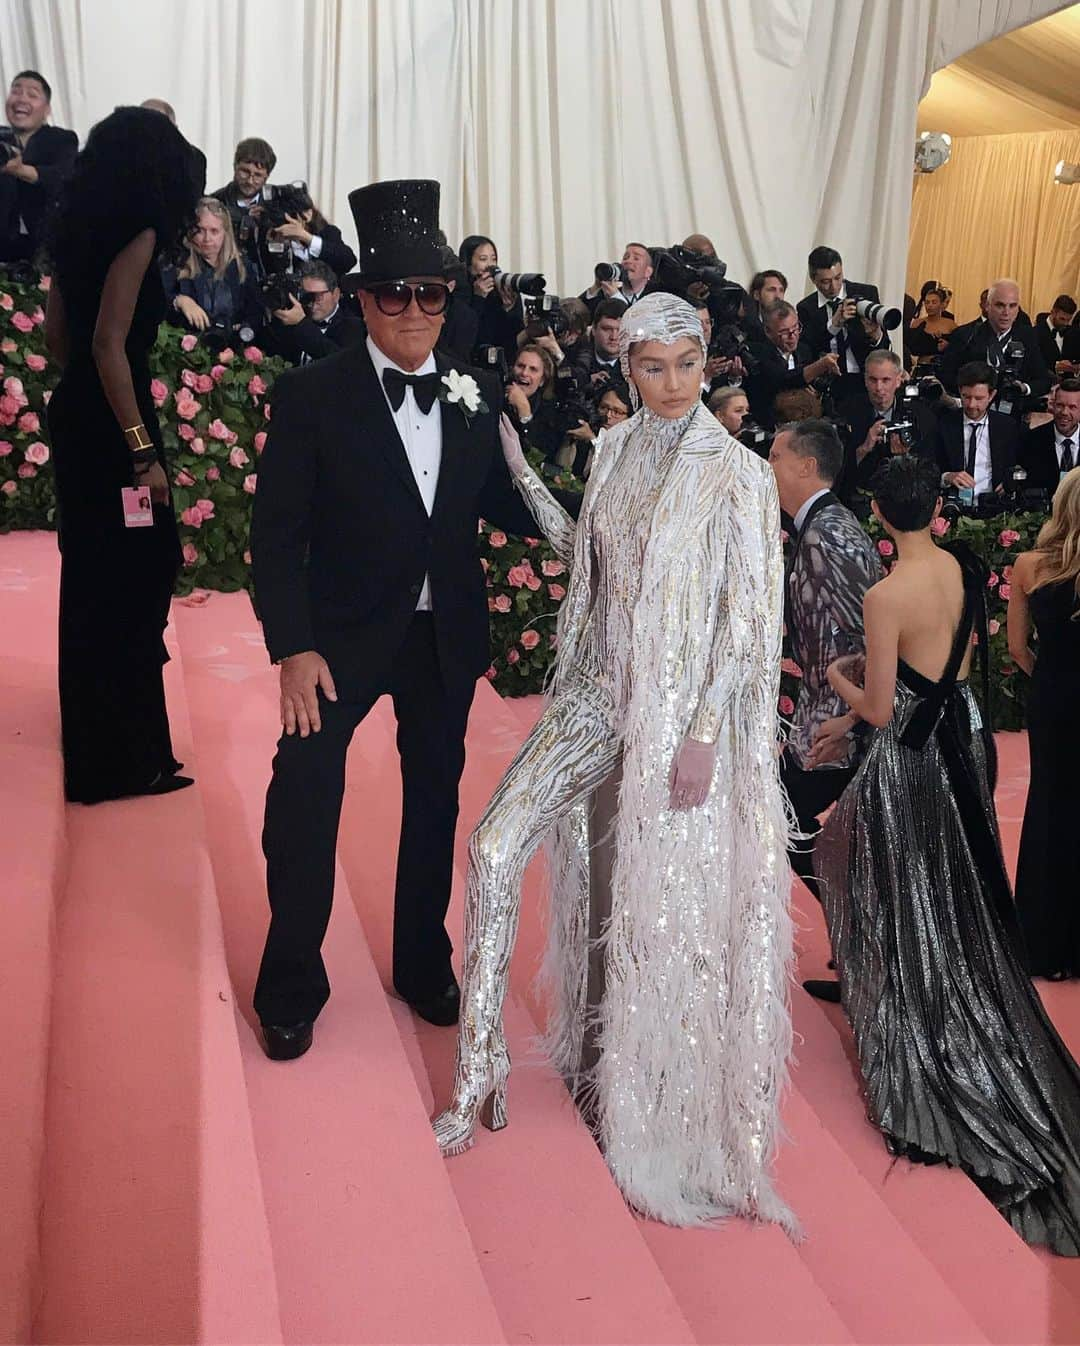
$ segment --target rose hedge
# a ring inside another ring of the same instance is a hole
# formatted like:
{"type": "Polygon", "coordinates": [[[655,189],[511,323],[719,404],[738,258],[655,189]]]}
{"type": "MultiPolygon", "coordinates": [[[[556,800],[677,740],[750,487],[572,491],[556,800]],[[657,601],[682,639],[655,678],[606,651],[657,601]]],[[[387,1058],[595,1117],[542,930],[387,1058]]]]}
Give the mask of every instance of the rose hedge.
{"type": "MultiPolygon", "coordinates": [[[[232,591],[246,586],[249,574],[248,538],[251,503],[269,416],[267,396],[274,378],[286,365],[253,347],[216,356],[194,338],[163,325],[151,353],[153,390],[170,465],[184,554],[180,592],[200,588],[232,591]]],[[[55,496],[44,409],[59,377],[43,346],[43,308],[48,279],[39,286],[0,282],[0,530],[55,528],[55,496]]],[[[516,538],[484,524],[481,539],[482,560],[487,574],[493,657],[487,676],[503,696],[540,692],[554,655],[556,618],[567,580],[565,569],[542,539],[516,538]]],[[[993,520],[960,519],[941,533],[965,540],[990,568],[989,603],[993,714],[997,729],[1022,728],[1027,679],[1018,673],[1008,654],[1005,622],[1011,567],[1020,552],[1031,548],[1043,519],[1036,515],[1003,516],[993,520]]],[[[782,713],[791,714],[802,673],[785,650],[780,703],[782,713]]],[[[892,544],[873,520],[867,526],[889,568],[892,544]]],[[[566,472],[557,483],[573,490],[578,483],[566,472]]]]}

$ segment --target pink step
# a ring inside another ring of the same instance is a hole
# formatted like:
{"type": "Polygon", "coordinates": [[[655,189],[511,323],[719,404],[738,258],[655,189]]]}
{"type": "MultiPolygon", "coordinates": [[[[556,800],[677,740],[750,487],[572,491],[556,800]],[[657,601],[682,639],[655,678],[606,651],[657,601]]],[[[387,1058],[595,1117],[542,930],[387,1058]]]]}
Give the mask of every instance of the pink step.
{"type": "Polygon", "coordinates": [[[339,873],[334,914],[324,949],[335,991],[317,1026],[315,1046],[307,1056],[293,1063],[270,1063],[259,1047],[250,1002],[268,916],[260,843],[263,800],[277,733],[277,674],[268,665],[246,595],[217,595],[202,609],[175,607],[198,746],[196,765],[207,802],[210,838],[232,978],[240,1004],[243,1059],[277,1274],[284,1339],[288,1342],[498,1342],[505,1339],[431,1132],[428,1119],[348,893],[339,873]]]}

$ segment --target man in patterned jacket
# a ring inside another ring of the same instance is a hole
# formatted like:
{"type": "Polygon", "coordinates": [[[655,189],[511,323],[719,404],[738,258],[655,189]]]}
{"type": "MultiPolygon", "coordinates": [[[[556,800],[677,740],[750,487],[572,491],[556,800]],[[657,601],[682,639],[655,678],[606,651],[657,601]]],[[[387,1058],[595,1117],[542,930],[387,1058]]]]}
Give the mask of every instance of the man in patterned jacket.
{"type": "MultiPolygon", "coordinates": [[[[782,765],[782,775],[803,839],[794,843],[789,855],[792,867],[816,897],[819,893],[813,865],[813,842],[820,827],[818,816],[835,803],[855,773],[861,754],[858,720],[830,688],[826,675],[829,664],[839,656],[864,652],[863,596],[883,576],[876,548],[852,512],[830,490],[842,471],[845,451],[832,424],[814,418],[781,428],[769,452],[783,511],[794,520],[791,554],[786,582],[786,621],[792,652],[802,671],[801,688],[782,765]]],[[[806,982],[806,988],[821,999],[840,1000],[836,982],[806,982]]]]}

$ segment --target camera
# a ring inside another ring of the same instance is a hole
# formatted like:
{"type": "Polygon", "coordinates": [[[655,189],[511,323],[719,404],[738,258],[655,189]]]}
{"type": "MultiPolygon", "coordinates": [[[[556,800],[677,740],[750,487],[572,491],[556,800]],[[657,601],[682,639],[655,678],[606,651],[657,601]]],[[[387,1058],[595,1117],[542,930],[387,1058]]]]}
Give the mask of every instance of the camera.
{"type": "Polygon", "coordinates": [[[479,347],[477,353],[477,363],[480,368],[488,370],[498,375],[501,382],[505,384],[509,375],[508,364],[505,349],[501,346],[488,344],[479,347]]]}
{"type": "Polygon", "coordinates": [[[284,310],[290,308],[293,300],[303,303],[299,279],[295,275],[283,272],[270,275],[260,286],[260,291],[267,310],[271,313],[277,310],[284,310]]]}
{"type": "Polygon", "coordinates": [[[764,428],[750,416],[745,416],[740,431],[735,437],[744,446],[763,458],[767,458],[775,433],[764,428]]]}
{"type": "Polygon", "coordinates": [[[288,216],[299,217],[314,206],[306,185],[299,182],[263,190],[268,193],[261,209],[261,225],[268,231],[286,225],[288,216]]]}
{"type": "Polygon", "coordinates": [[[253,342],[255,335],[254,329],[247,325],[234,329],[219,324],[215,324],[198,334],[201,342],[212,354],[217,355],[223,350],[239,342],[246,346],[253,342]]]}
{"type": "Polygon", "coordinates": [[[4,165],[22,153],[22,149],[15,132],[10,126],[0,126],[0,166],[4,165]]]}
{"type": "Polygon", "coordinates": [[[594,268],[595,281],[598,285],[605,282],[622,284],[626,278],[625,271],[620,263],[610,262],[599,262],[594,268]]]}
{"type": "Polygon", "coordinates": [[[502,291],[513,291],[520,295],[537,296],[543,295],[546,289],[546,279],[542,273],[510,273],[494,267],[490,269],[496,284],[502,291]]]}
{"type": "Polygon", "coordinates": [[[714,328],[713,335],[708,350],[708,358],[740,359],[747,374],[754,373],[760,364],[760,358],[753,353],[746,334],[735,322],[729,322],[714,328]]]}
{"type": "Polygon", "coordinates": [[[1015,338],[1007,342],[1002,352],[1002,359],[998,386],[997,409],[1006,416],[1018,413],[1022,408],[1025,396],[1020,383],[1020,376],[1026,353],[1024,342],[1015,338]]]}
{"type": "Polygon", "coordinates": [[[557,337],[567,334],[570,326],[569,320],[560,307],[562,301],[558,296],[544,293],[533,295],[525,291],[529,301],[524,305],[526,322],[525,331],[530,341],[549,333],[557,337]]]}
{"type": "Polygon", "coordinates": [[[932,404],[940,400],[944,391],[942,384],[936,376],[931,374],[917,379],[910,380],[904,384],[901,393],[901,400],[905,403],[910,404],[918,400],[928,404],[932,404]]]}
{"type": "Polygon", "coordinates": [[[722,325],[735,323],[747,294],[743,287],[726,279],[726,263],[718,258],[694,251],[681,245],[673,245],[668,248],[650,248],[654,271],[651,285],[655,289],[675,294],[687,299],[692,285],[704,286],[710,299],[710,307],[715,323],[722,325]]]}
{"type": "Polygon", "coordinates": [[[887,445],[889,436],[893,434],[897,435],[905,449],[910,449],[918,440],[918,428],[914,420],[901,420],[888,422],[883,425],[882,443],[887,445]]]}

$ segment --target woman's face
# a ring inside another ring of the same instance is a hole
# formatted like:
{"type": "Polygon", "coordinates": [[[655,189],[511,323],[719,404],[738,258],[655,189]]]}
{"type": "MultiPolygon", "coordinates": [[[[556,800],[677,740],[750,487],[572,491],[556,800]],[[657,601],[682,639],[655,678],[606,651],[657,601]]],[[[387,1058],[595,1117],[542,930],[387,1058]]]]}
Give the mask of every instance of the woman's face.
{"type": "Polygon", "coordinates": [[[224,242],[225,231],[222,221],[210,211],[204,210],[198,212],[196,226],[192,233],[192,244],[195,250],[203,259],[212,264],[216,264],[224,242]]]}
{"type": "Polygon", "coordinates": [[[489,243],[483,243],[476,248],[472,254],[470,261],[470,274],[474,277],[486,273],[493,267],[497,266],[498,259],[496,249],[489,243]]]}
{"type": "Polygon", "coordinates": [[[532,397],[541,386],[543,382],[544,371],[541,359],[534,352],[523,352],[518,356],[513,368],[514,381],[521,386],[527,397],[532,397]]]}
{"type": "Polygon", "coordinates": [[[686,414],[700,401],[703,363],[701,344],[688,336],[673,344],[646,342],[635,345],[630,354],[630,372],[644,405],[656,414],[669,419],[676,419],[686,414]]]}
{"type": "Polygon", "coordinates": [[[924,306],[927,317],[933,318],[939,316],[942,311],[942,303],[941,298],[936,292],[929,292],[925,299],[924,306]]]}
{"type": "Polygon", "coordinates": [[[628,418],[629,410],[616,392],[609,390],[600,399],[598,408],[603,418],[603,423],[606,428],[610,428],[628,418]]]}

